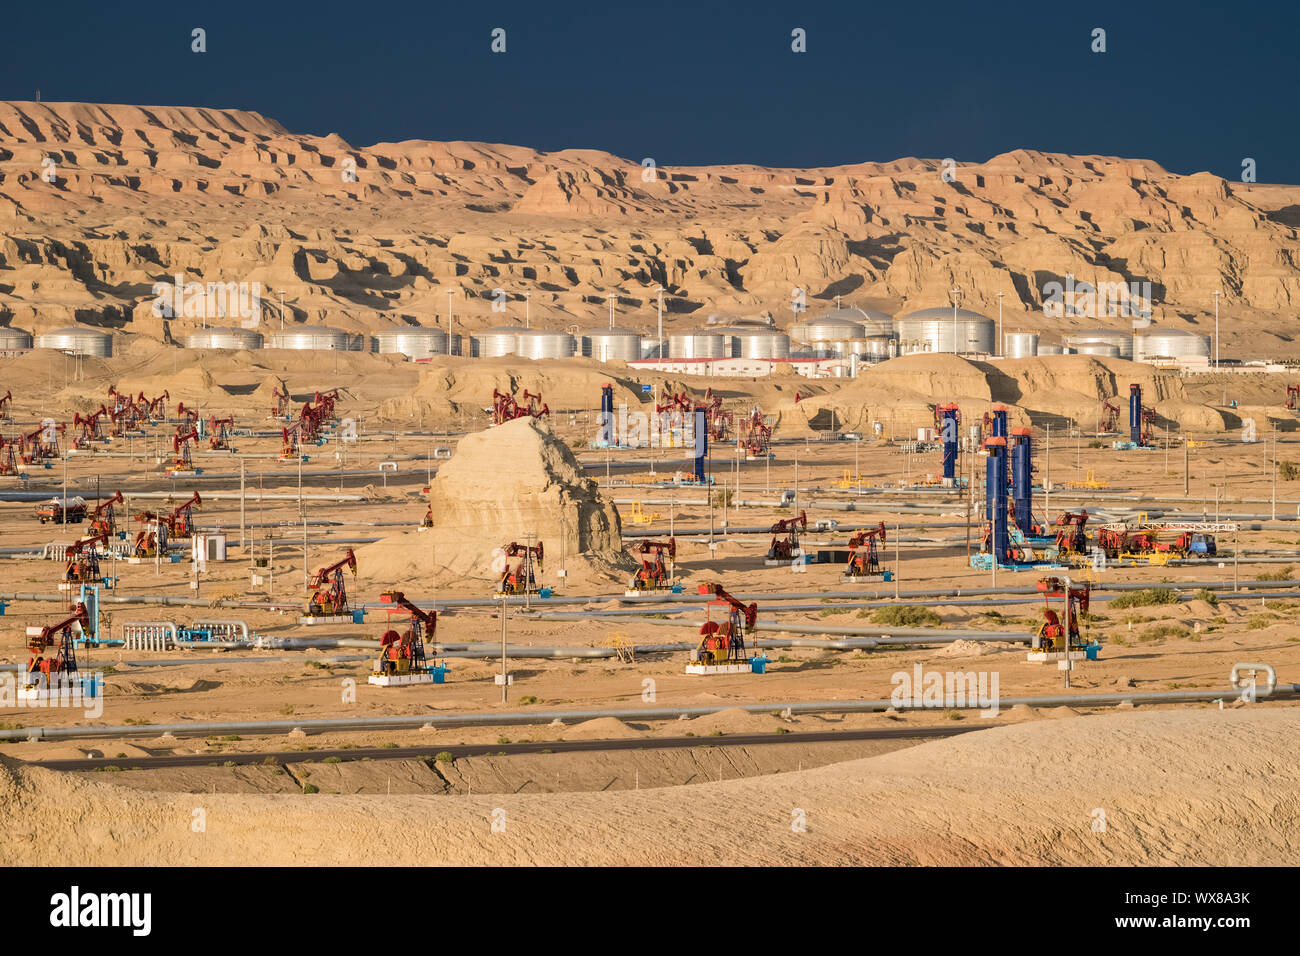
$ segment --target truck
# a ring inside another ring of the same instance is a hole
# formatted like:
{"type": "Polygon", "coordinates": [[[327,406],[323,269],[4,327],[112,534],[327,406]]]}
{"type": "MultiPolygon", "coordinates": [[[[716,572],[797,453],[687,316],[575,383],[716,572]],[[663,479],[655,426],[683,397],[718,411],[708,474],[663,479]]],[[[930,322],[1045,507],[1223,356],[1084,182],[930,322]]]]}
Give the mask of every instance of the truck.
{"type": "Polygon", "coordinates": [[[87,505],[84,499],[78,495],[64,499],[56,497],[37,505],[35,512],[37,519],[43,524],[51,522],[62,524],[83,522],[87,515],[87,505]]]}

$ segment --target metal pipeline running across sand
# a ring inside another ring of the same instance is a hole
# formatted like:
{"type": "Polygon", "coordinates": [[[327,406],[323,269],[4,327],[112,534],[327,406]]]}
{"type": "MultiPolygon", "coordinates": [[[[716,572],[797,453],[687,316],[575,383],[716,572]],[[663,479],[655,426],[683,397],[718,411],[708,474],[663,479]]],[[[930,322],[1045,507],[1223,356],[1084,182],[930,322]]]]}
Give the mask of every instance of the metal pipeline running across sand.
{"type": "MultiPolygon", "coordinates": [[[[899,710],[922,710],[926,708],[884,700],[840,701],[812,702],[774,702],[754,704],[725,704],[670,708],[557,711],[530,711],[498,713],[398,715],[356,718],[230,722],[196,722],[173,724],[79,727],[40,727],[0,730],[0,740],[72,739],[98,737],[157,736],[209,736],[223,734],[285,734],[296,731],[318,733],[353,730],[527,725],[560,722],[579,722],[601,718],[632,721],[688,719],[736,708],[753,714],[773,713],[801,714],[879,712],[892,708],[899,710]]],[[[1065,695],[1055,696],[1002,698],[997,701],[1000,710],[1022,705],[1029,707],[1075,707],[1198,702],[1239,699],[1243,691],[1233,688],[1215,690],[1065,695]]],[[[1257,691],[1258,700],[1289,699],[1300,694],[1300,684],[1279,684],[1270,689],[1257,691]]],[[[987,705],[974,700],[943,709],[987,709],[987,705]]]]}

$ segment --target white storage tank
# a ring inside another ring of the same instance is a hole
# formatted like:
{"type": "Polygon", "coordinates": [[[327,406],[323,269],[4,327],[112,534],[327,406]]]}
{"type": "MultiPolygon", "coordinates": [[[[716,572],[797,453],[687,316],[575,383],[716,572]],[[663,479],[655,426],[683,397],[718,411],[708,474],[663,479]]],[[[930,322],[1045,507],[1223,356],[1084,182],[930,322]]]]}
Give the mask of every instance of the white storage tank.
{"type": "Polygon", "coordinates": [[[1039,334],[1035,332],[1023,331],[1013,331],[1005,334],[1004,338],[1003,355],[1008,358],[1022,358],[1033,357],[1038,354],[1039,340],[1039,334]]]}
{"type": "Polygon", "coordinates": [[[935,307],[913,311],[899,318],[896,325],[901,351],[905,354],[915,352],[980,353],[993,354],[995,342],[995,322],[987,317],[969,310],[959,308],[954,312],[953,307],[935,307]]]}
{"type": "Polygon", "coordinates": [[[365,336],[325,326],[304,325],[273,331],[268,337],[266,346],[272,349],[308,350],[363,351],[365,336]]]}
{"type": "Polygon", "coordinates": [[[567,332],[550,331],[535,329],[523,329],[516,332],[516,354],[522,357],[535,360],[546,359],[568,358],[573,356],[575,351],[575,338],[567,332]]]}
{"type": "Polygon", "coordinates": [[[188,333],[184,339],[185,348],[193,349],[253,350],[262,348],[264,344],[264,336],[255,330],[236,327],[222,327],[214,326],[188,333]]]}
{"type": "Polygon", "coordinates": [[[1149,328],[1138,333],[1137,338],[1137,361],[1148,361],[1187,358],[1202,358],[1209,359],[1211,354],[1211,341],[1209,336],[1187,330],[1149,328]]]}
{"type": "Polygon", "coordinates": [[[518,333],[520,329],[514,326],[501,326],[471,333],[472,353],[475,357],[488,358],[514,354],[518,346],[518,333]]]}
{"type": "Polygon", "coordinates": [[[76,355],[103,357],[112,357],[112,335],[93,328],[82,326],[72,326],[40,334],[35,337],[35,347],[39,349],[53,349],[76,355]]]}
{"type": "Polygon", "coordinates": [[[1064,354],[1064,348],[1062,344],[1058,342],[1044,342],[1040,340],[1037,346],[1037,355],[1041,356],[1056,355],[1064,354]]]}
{"type": "Polygon", "coordinates": [[[1072,346],[1076,354],[1102,357],[1121,358],[1119,346],[1111,342],[1093,341],[1078,341],[1072,346]]]}
{"type": "Polygon", "coordinates": [[[644,357],[644,343],[642,334],[634,330],[620,327],[605,327],[585,330],[581,334],[581,354],[598,362],[623,361],[634,361],[644,357]]]}
{"type": "Polygon", "coordinates": [[[412,360],[429,358],[435,355],[448,354],[448,340],[447,333],[441,329],[416,326],[396,326],[373,333],[371,351],[381,354],[402,354],[412,360]]]}
{"type": "MultiPolygon", "coordinates": [[[[855,315],[847,314],[859,310],[838,310],[791,325],[787,330],[792,341],[808,347],[817,353],[842,354],[849,349],[847,343],[865,338],[868,334],[863,322],[855,315]]],[[[892,326],[887,331],[892,334],[892,326]]]]}
{"type": "Polygon", "coordinates": [[[1080,354],[1101,354],[1096,352],[1084,353],[1079,346],[1085,343],[1106,343],[1116,346],[1118,357],[1133,359],[1133,333],[1128,330],[1098,328],[1096,329],[1076,330],[1063,335],[1064,344],[1080,354]]]}
{"type": "Polygon", "coordinates": [[[720,358],[729,357],[729,340],[722,335],[712,331],[682,331],[669,334],[669,353],[672,358],[720,358]]]}
{"type": "Polygon", "coordinates": [[[781,359],[789,357],[790,339],[786,333],[764,325],[741,324],[732,326],[721,326],[706,329],[708,333],[721,335],[727,340],[726,351],[727,356],[760,359],[781,359]]]}
{"type": "Polygon", "coordinates": [[[9,326],[0,327],[0,351],[21,350],[33,348],[33,336],[28,332],[22,329],[9,326]]]}

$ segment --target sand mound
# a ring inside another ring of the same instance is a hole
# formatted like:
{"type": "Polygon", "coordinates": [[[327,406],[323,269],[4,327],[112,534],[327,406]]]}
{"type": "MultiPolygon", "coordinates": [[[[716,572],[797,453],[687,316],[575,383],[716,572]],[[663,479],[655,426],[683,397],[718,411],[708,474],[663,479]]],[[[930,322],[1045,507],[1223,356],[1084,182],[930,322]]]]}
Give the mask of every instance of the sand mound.
{"type": "Polygon", "coordinates": [[[565,729],[563,733],[563,740],[574,740],[625,739],[642,736],[639,732],[622,721],[615,718],[595,718],[565,729]]]}
{"type": "Polygon", "coordinates": [[[534,419],[521,419],[467,436],[459,443],[455,456],[440,467],[429,492],[436,527],[426,532],[395,535],[358,550],[357,557],[368,577],[399,583],[418,577],[424,584],[496,580],[500,574],[492,565],[497,551],[512,542],[540,541],[544,550],[542,583],[556,584],[554,571],[563,567],[571,572],[583,568],[590,573],[621,575],[636,565],[622,549],[621,528],[617,510],[583,474],[571,450],[534,419]]]}
{"type": "Polygon", "coordinates": [[[1136,711],[1052,723],[1025,721],[805,772],[640,791],[472,796],[204,795],[208,829],[202,839],[176,839],[175,820],[189,818],[194,796],[126,790],[106,780],[62,774],[0,760],[0,857],[13,865],[57,864],[74,856],[86,865],[363,864],[704,865],[832,864],[849,865],[1279,865],[1291,863],[1300,849],[1300,766],[1292,758],[1300,708],[1245,708],[1238,710],[1136,711]],[[404,820],[428,817],[440,821],[418,845],[384,838],[404,820]],[[499,806],[511,822],[507,838],[492,832],[485,822],[499,806]],[[806,811],[807,833],[790,832],[791,807],[806,811]],[[1099,806],[1107,816],[1105,833],[1091,829],[1099,806]],[[728,814],[698,814],[700,805],[726,805],[728,814]]]}
{"type": "Polygon", "coordinates": [[[985,656],[1004,652],[1007,648],[1000,645],[995,645],[983,642],[959,639],[932,652],[931,656],[937,658],[969,658],[985,656]]]}

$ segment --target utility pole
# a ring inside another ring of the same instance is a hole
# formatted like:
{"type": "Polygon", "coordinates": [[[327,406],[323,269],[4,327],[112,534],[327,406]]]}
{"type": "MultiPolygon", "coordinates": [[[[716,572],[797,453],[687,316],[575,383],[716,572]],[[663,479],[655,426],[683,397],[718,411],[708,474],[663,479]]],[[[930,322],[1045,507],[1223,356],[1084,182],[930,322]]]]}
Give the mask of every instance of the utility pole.
{"type": "Polygon", "coordinates": [[[1214,354],[1214,368],[1216,372],[1219,370],[1220,361],[1219,354],[1219,298],[1222,293],[1220,290],[1214,290],[1213,293],[1215,304],[1215,331],[1214,354]]]}
{"type": "Polygon", "coordinates": [[[994,293],[998,299],[998,336],[997,349],[999,355],[1006,355],[1004,332],[1003,334],[1003,297],[1006,293],[1000,292],[994,293]]]}
{"type": "Polygon", "coordinates": [[[658,297],[657,344],[658,358],[664,359],[664,346],[662,322],[663,318],[663,302],[664,288],[661,284],[657,289],[658,297]]]}
{"type": "Polygon", "coordinates": [[[949,290],[949,294],[953,297],[953,355],[958,354],[957,331],[957,318],[958,304],[961,293],[957,288],[949,290]]]}
{"type": "Polygon", "coordinates": [[[242,552],[245,547],[245,489],[246,467],[246,459],[241,456],[240,463],[241,467],[240,480],[240,547],[242,552]]]}
{"type": "Polygon", "coordinates": [[[308,557],[308,553],[307,530],[308,528],[306,516],[303,519],[303,560],[304,582],[304,592],[310,589],[308,566],[309,562],[308,557]]]}
{"type": "Polygon", "coordinates": [[[895,528],[895,565],[894,572],[895,594],[895,600],[899,600],[899,583],[901,568],[901,556],[899,536],[900,536],[900,525],[896,521],[895,528]]]}
{"type": "Polygon", "coordinates": [[[501,704],[507,703],[508,685],[507,640],[507,597],[503,594],[501,600],[501,608],[500,612],[501,620],[501,704]]]}

